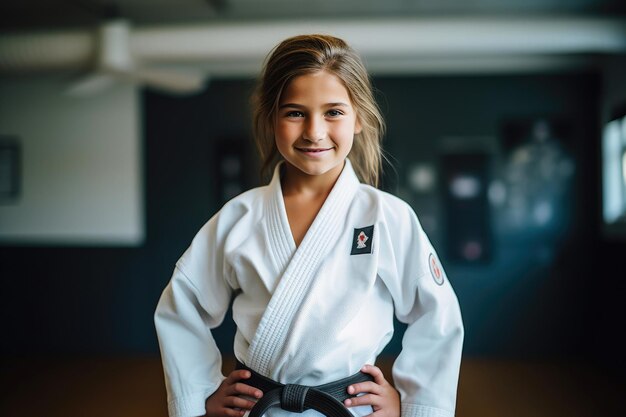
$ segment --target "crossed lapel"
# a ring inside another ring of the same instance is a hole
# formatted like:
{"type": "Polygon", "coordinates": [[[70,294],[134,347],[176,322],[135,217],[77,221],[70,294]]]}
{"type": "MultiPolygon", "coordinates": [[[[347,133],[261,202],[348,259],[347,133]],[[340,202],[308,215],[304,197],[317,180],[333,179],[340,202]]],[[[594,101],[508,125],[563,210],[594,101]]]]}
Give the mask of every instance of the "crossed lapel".
{"type": "Polygon", "coordinates": [[[348,159],[347,159],[344,168],[338,179],[297,250],[288,222],[280,185],[279,167],[276,167],[269,189],[266,203],[267,217],[267,239],[272,260],[277,271],[284,271],[277,282],[269,303],[262,317],[248,352],[247,365],[263,375],[270,376],[273,366],[288,338],[297,312],[307,297],[308,290],[322,261],[327,255],[334,242],[340,237],[345,228],[343,220],[351,202],[359,186],[359,182],[348,159]]]}

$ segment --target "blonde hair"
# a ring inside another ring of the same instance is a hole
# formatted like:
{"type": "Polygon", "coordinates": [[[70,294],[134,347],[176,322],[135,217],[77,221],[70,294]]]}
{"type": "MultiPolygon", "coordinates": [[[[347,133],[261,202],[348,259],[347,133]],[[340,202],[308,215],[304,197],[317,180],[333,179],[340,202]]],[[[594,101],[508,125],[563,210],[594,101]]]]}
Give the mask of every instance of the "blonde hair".
{"type": "Polygon", "coordinates": [[[338,77],[344,85],[349,95],[362,128],[361,132],[355,135],[352,148],[348,156],[351,160],[355,171],[361,181],[376,187],[379,183],[382,166],[382,157],[381,140],[385,130],[384,120],[374,98],[370,78],[360,58],[353,49],[342,40],[328,35],[313,34],[292,37],[285,40],[275,47],[268,55],[253,98],[253,126],[255,139],[261,158],[261,174],[268,177],[281,158],[275,143],[274,132],[274,121],[282,93],[290,81],[299,76],[320,71],[325,71],[338,77]]]}

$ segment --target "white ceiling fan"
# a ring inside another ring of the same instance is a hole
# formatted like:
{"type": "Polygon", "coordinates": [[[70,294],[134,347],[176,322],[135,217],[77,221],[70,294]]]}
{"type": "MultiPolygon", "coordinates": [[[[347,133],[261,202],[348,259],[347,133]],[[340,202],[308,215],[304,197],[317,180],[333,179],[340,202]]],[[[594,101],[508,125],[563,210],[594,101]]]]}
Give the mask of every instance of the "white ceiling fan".
{"type": "Polygon", "coordinates": [[[131,30],[129,22],[123,19],[106,21],[98,30],[96,58],[94,71],[74,82],[67,91],[70,95],[82,96],[94,94],[103,91],[118,82],[129,82],[137,85],[146,86],[163,91],[178,94],[189,94],[201,91],[205,86],[206,79],[204,75],[196,72],[157,68],[143,65],[133,56],[130,43],[131,39],[131,30]]]}

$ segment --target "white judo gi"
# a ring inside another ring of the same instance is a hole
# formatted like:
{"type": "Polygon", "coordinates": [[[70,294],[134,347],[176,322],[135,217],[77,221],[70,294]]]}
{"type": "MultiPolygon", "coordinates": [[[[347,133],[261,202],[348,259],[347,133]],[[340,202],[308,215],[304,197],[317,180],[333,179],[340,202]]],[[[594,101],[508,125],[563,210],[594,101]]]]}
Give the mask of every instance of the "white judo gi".
{"type": "MultiPolygon", "coordinates": [[[[205,415],[205,399],[216,390],[224,377],[221,372],[221,357],[210,330],[221,323],[233,297],[233,317],[237,327],[233,350],[237,358],[256,371],[279,382],[306,385],[318,385],[353,375],[365,364],[372,364],[393,335],[393,314],[408,326],[402,342],[402,349],[393,366],[393,379],[401,397],[401,417],[449,417],[454,415],[463,337],[463,327],[457,299],[430,243],[410,206],[396,197],[359,182],[350,163],[346,161],[343,171],[300,245],[296,248],[286,215],[278,166],[269,185],[248,191],[230,201],[203,226],[177,264],[174,272],[158,303],[155,318],[165,375],[170,417],[183,417],[205,415]]],[[[351,408],[357,416],[372,413],[371,406],[351,408]]],[[[287,411],[271,409],[271,416],[288,415],[287,411]]],[[[303,416],[320,416],[316,411],[308,410],[303,416]]]]}

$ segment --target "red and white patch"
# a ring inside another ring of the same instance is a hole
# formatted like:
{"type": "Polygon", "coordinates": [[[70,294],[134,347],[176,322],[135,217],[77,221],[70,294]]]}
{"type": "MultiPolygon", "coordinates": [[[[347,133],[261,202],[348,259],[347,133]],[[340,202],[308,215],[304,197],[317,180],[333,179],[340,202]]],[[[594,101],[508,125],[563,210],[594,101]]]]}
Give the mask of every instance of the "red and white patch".
{"type": "Polygon", "coordinates": [[[366,244],[365,244],[369,238],[362,230],[358,235],[357,238],[357,247],[358,249],[362,249],[366,247],[366,244]]]}
{"type": "Polygon", "coordinates": [[[443,285],[444,281],[444,276],[443,271],[436,257],[431,253],[428,260],[429,264],[430,271],[433,278],[437,285],[443,285]]]}

